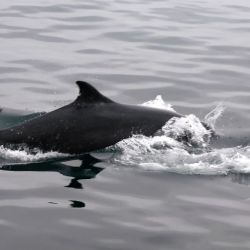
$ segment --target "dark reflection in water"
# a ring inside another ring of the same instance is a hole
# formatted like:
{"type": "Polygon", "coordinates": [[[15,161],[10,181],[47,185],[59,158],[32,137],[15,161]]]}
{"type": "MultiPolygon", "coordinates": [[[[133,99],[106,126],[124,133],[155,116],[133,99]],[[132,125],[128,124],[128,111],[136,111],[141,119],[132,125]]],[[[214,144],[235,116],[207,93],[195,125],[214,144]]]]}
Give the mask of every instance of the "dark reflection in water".
{"type": "MultiPolygon", "coordinates": [[[[94,166],[94,164],[100,162],[100,160],[95,158],[90,155],[82,155],[78,159],[74,159],[70,161],[57,161],[43,162],[35,163],[21,164],[5,165],[0,168],[4,171],[25,172],[57,172],[65,176],[73,177],[68,185],[64,186],[68,188],[79,189],[83,189],[82,183],[78,180],[90,179],[95,178],[97,174],[101,172],[105,168],[94,166]],[[80,160],[80,166],[78,165],[80,160]]],[[[70,200],[70,207],[75,208],[83,208],[87,205],[83,202],[78,200],[70,200]]],[[[57,205],[59,203],[50,201],[50,205],[51,204],[57,205]]]]}
{"type": "Polygon", "coordinates": [[[75,200],[71,200],[72,203],[70,205],[71,207],[76,208],[84,208],[86,206],[84,202],[79,201],[75,200]]]}
{"type": "Polygon", "coordinates": [[[83,189],[82,184],[77,180],[79,179],[73,178],[67,186],[64,187],[66,187],[78,189],[83,189]]]}
{"type": "Polygon", "coordinates": [[[21,164],[5,165],[1,167],[1,170],[8,171],[19,171],[23,172],[27,171],[38,172],[57,172],[65,176],[73,177],[68,185],[64,187],[79,189],[83,189],[82,185],[79,180],[96,178],[94,177],[104,169],[93,165],[101,161],[90,155],[85,154],[76,159],[69,161],[65,161],[65,159],[62,161],[52,161],[21,164]],[[77,161],[80,161],[80,166],[76,166],[76,164],[79,165],[77,161]]]}

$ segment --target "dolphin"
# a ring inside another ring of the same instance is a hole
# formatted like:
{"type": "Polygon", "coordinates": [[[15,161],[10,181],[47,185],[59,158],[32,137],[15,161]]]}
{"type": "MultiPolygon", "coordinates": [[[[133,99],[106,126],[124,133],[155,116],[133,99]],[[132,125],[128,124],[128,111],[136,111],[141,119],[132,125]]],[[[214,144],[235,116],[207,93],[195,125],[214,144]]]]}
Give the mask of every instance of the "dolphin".
{"type": "Polygon", "coordinates": [[[89,83],[81,81],[76,82],[79,88],[79,95],[76,100],[69,104],[51,112],[43,114],[38,117],[31,119],[20,124],[0,131],[0,144],[6,146],[17,145],[26,145],[30,148],[38,148],[44,152],[49,151],[55,151],[72,154],[80,154],[98,150],[113,145],[122,140],[130,137],[135,134],[142,134],[146,136],[152,136],[165,125],[167,121],[174,117],[182,117],[178,113],[166,110],[158,109],[142,106],[122,104],[115,102],[103,95],[89,83]]]}

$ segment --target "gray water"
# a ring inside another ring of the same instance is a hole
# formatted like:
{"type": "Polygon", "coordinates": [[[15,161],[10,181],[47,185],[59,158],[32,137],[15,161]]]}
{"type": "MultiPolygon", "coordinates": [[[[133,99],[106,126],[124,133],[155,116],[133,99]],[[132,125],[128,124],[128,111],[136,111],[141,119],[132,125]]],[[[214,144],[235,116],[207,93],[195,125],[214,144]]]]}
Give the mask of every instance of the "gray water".
{"type": "MultiPolygon", "coordinates": [[[[62,106],[74,100],[78,91],[73,81],[80,80],[89,81],[107,96],[122,103],[139,104],[153,99],[159,94],[179,112],[185,114],[194,114],[201,119],[220,102],[227,108],[216,124],[216,132],[241,138],[249,136],[250,112],[250,76],[249,72],[250,60],[250,4],[246,1],[221,0],[155,1],[90,1],[64,0],[46,1],[12,1],[0,2],[0,104],[5,112],[0,119],[2,127],[22,120],[25,113],[46,112],[62,106]]],[[[102,249],[131,250],[144,249],[182,249],[203,250],[222,249],[250,249],[250,201],[249,176],[250,154],[248,148],[234,148],[234,156],[246,151],[241,160],[240,171],[200,175],[184,173],[178,161],[179,174],[168,171],[154,171],[136,166],[128,167],[113,163],[86,161],[80,169],[83,159],[74,160],[66,159],[56,162],[22,164],[5,166],[0,173],[0,238],[1,250],[26,249],[61,249],[102,249]]],[[[10,162],[17,158],[26,161],[28,156],[22,153],[1,151],[1,157],[10,162]]],[[[232,161],[226,170],[236,166],[239,162],[232,161]]],[[[187,162],[179,155],[184,168],[187,162]]],[[[206,155],[200,161],[205,162],[206,155]]]]}

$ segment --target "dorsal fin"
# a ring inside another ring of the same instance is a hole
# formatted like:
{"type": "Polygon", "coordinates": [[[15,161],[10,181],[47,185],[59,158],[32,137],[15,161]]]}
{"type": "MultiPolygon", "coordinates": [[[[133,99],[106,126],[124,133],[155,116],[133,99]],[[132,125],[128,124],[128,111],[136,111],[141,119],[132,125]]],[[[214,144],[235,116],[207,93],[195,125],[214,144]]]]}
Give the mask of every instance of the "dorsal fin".
{"type": "Polygon", "coordinates": [[[80,104],[84,104],[105,103],[113,103],[113,101],[103,95],[96,89],[93,86],[86,82],[82,81],[76,81],[77,86],[78,84],[79,90],[79,95],[75,101],[76,103],[80,104]]]}

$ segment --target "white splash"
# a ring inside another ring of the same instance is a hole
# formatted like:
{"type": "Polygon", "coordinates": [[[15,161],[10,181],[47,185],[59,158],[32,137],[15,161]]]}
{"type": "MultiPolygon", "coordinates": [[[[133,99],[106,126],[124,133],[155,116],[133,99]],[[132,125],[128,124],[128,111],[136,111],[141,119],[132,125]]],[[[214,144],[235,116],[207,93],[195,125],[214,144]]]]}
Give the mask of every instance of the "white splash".
{"type": "Polygon", "coordinates": [[[207,152],[207,146],[209,142],[210,135],[210,131],[206,130],[198,118],[193,115],[180,118],[174,118],[168,121],[157,136],[148,137],[141,135],[134,135],[132,138],[126,139],[116,144],[116,149],[122,153],[116,155],[113,161],[122,165],[131,166],[138,166],[144,169],[151,170],[164,170],[173,171],[173,169],[177,172],[183,171],[187,172],[185,164],[194,164],[193,167],[197,168],[199,167],[194,165],[203,159],[199,158],[201,153],[207,152]],[[198,149],[199,154],[196,153],[198,149]]]}
{"type": "MultiPolygon", "coordinates": [[[[148,137],[141,135],[136,135],[131,138],[123,140],[114,146],[120,152],[111,160],[117,164],[129,167],[138,167],[145,170],[156,171],[166,171],[184,174],[224,175],[232,172],[239,173],[250,173],[250,146],[246,147],[241,147],[218,149],[210,149],[209,144],[211,137],[211,131],[206,129],[200,120],[196,116],[191,114],[180,118],[173,118],[167,122],[160,132],[156,136],[148,137]]],[[[226,108],[220,104],[205,116],[205,122],[214,129],[216,122],[226,108]]],[[[156,109],[159,105],[158,101],[160,100],[160,107],[169,110],[168,107],[172,109],[171,105],[165,105],[162,99],[156,99],[145,104],[153,105],[156,109]]]]}
{"type": "Polygon", "coordinates": [[[157,171],[161,170],[185,174],[194,174],[217,175],[223,175],[234,172],[235,173],[250,173],[250,146],[242,148],[238,147],[233,148],[219,149],[204,152],[194,153],[189,151],[179,142],[164,136],[160,138],[158,137],[149,138],[141,137],[143,138],[134,137],[130,140],[120,142],[117,146],[122,150],[122,154],[117,154],[113,161],[118,164],[130,167],[138,167],[146,170],[157,171]]]}
{"type": "Polygon", "coordinates": [[[8,162],[26,162],[41,161],[53,158],[61,158],[69,156],[68,154],[64,154],[56,152],[50,152],[44,153],[40,151],[37,151],[32,153],[27,150],[21,149],[23,150],[14,150],[6,148],[2,146],[0,146],[0,159],[1,161],[8,160],[8,162]]]}
{"type": "Polygon", "coordinates": [[[201,122],[196,116],[191,114],[191,115],[186,116],[179,118],[173,118],[168,121],[162,129],[163,132],[165,136],[173,138],[173,139],[187,143],[187,145],[194,147],[200,147],[204,148],[208,146],[209,140],[211,136],[211,131],[206,129],[201,122]]]}
{"type": "Polygon", "coordinates": [[[162,109],[171,111],[175,112],[175,111],[172,106],[171,104],[166,104],[162,98],[162,96],[161,95],[157,95],[155,99],[153,100],[148,101],[140,105],[149,107],[153,108],[162,109]]]}

